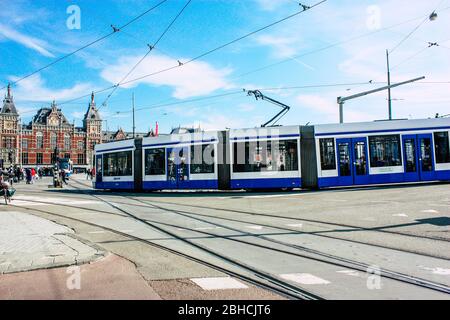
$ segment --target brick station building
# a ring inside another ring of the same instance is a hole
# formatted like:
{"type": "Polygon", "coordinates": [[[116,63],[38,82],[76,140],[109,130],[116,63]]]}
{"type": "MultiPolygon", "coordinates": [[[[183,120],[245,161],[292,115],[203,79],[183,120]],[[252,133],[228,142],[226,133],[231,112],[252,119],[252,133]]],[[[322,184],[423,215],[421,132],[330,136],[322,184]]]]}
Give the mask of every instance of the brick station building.
{"type": "Polygon", "coordinates": [[[15,106],[10,86],[3,102],[3,107],[0,113],[0,166],[7,167],[21,164],[25,167],[51,167],[55,162],[56,153],[61,158],[69,158],[73,161],[74,169],[84,170],[93,166],[94,146],[102,142],[102,122],[92,94],[88,109],[84,117],[82,127],[77,127],[69,122],[57,105],[55,101],[47,108],[40,109],[28,125],[20,124],[19,115],[15,106]]]}

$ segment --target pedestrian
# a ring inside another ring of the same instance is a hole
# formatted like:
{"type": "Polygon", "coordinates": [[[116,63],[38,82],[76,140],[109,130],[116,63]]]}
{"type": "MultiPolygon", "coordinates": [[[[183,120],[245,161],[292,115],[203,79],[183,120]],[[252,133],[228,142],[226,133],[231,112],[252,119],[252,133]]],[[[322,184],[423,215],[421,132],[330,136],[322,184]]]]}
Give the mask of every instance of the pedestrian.
{"type": "Polygon", "coordinates": [[[13,167],[10,167],[8,171],[8,183],[11,185],[9,186],[13,186],[14,180],[14,176],[13,167]]]}
{"type": "Polygon", "coordinates": [[[62,170],[61,172],[61,176],[63,183],[66,183],[64,184],[68,185],[66,178],[67,178],[67,175],[65,170],[62,170]]]}
{"type": "Polygon", "coordinates": [[[31,169],[27,168],[25,170],[26,180],[26,184],[32,184],[32,176],[31,169]]]}
{"type": "Polygon", "coordinates": [[[17,167],[15,171],[16,178],[18,183],[20,183],[21,177],[21,168],[19,167],[17,167]]]}
{"type": "Polygon", "coordinates": [[[86,179],[89,180],[93,179],[92,178],[92,174],[91,169],[87,169],[87,175],[86,179]]]}
{"type": "Polygon", "coordinates": [[[92,181],[95,177],[96,179],[96,170],[94,166],[91,171],[91,179],[92,181]]]}
{"type": "Polygon", "coordinates": [[[10,191],[9,193],[10,187],[9,183],[4,180],[3,175],[0,175],[0,192],[4,197],[6,205],[8,205],[8,201],[11,202],[10,191]]]}
{"type": "Polygon", "coordinates": [[[31,172],[32,182],[31,182],[33,185],[36,179],[36,170],[33,168],[31,168],[31,172]]]}

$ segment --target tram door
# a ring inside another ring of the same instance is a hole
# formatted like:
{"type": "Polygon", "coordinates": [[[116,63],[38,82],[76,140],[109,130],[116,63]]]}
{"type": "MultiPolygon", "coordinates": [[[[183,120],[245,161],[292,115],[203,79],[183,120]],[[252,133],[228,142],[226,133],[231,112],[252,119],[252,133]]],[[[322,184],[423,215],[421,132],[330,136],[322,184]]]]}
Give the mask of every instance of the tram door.
{"type": "Polygon", "coordinates": [[[369,175],[367,146],[367,142],[366,138],[356,138],[354,139],[337,139],[338,163],[339,180],[341,185],[363,185],[369,183],[369,175]]]}
{"type": "Polygon", "coordinates": [[[431,181],[435,179],[435,173],[433,149],[433,139],[431,134],[423,134],[421,135],[407,135],[403,136],[404,157],[405,169],[405,174],[408,181],[431,181]]]}
{"type": "Polygon", "coordinates": [[[189,174],[188,151],[188,147],[181,147],[177,148],[167,149],[167,176],[170,187],[175,189],[182,188],[186,188],[188,184],[189,180],[189,174]]]}
{"type": "Polygon", "coordinates": [[[103,160],[102,155],[97,155],[96,158],[96,170],[95,175],[96,173],[95,181],[96,183],[100,183],[104,182],[102,180],[103,176],[102,174],[103,164],[103,160]]]}

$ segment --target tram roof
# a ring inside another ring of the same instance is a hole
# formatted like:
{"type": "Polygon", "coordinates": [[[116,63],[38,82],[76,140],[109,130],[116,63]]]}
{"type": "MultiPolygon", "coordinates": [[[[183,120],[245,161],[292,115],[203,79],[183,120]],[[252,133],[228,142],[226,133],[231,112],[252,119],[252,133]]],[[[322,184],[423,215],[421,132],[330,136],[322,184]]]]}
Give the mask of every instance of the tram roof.
{"type": "Polygon", "coordinates": [[[371,133],[384,132],[391,132],[431,130],[440,129],[445,131],[450,129],[450,118],[435,118],[431,119],[398,120],[388,121],[361,122],[359,123],[334,124],[314,125],[316,135],[333,134],[371,133]]]}

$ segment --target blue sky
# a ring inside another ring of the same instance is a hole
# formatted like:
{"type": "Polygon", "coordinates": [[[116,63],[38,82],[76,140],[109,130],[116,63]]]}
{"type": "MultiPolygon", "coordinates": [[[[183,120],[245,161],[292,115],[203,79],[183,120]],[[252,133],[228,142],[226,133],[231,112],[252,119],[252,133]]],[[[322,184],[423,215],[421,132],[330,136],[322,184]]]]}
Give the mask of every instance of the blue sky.
{"type": "MultiPolygon", "coordinates": [[[[401,81],[424,75],[427,81],[394,89],[394,117],[399,118],[421,118],[450,113],[450,84],[435,84],[429,82],[450,82],[450,0],[416,1],[371,1],[329,0],[320,6],[186,66],[132,83],[117,90],[101,112],[111,130],[121,127],[132,130],[131,95],[135,93],[137,109],[136,122],[138,131],[147,131],[158,121],[163,132],[177,126],[200,126],[205,130],[259,126],[278,112],[277,107],[239,93],[219,98],[156,108],[155,105],[182,102],[242,90],[347,83],[386,82],[385,50],[393,48],[436,8],[439,17],[435,22],[427,21],[391,54],[392,81],[401,81]],[[245,75],[249,72],[283,61],[287,62],[245,75]],[[440,45],[428,48],[428,42],[436,42],[440,45]],[[310,54],[305,54],[329,46],[330,48],[310,54]]],[[[110,25],[120,26],[155,4],[158,0],[70,0],[29,0],[9,1],[1,0],[3,9],[0,14],[0,87],[37,69],[111,31],[110,25]],[[81,11],[81,30],[69,30],[65,24],[69,16],[66,11],[70,5],[77,5],[81,11]]],[[[50,104],[53,99],[60,103],[103,89],[119,82],[147,51],[147,45],[154,42],[187,1],[171,0],[113,36],[13,86],[16,103],[25,121],[30,121],[36,109],[50,104]]],[[[293,0],[194,0],[159,45],[127,79],[133,79],[177,64],[177,60],[184,61],[298,11],[298,2],[293,0]]],[[[292,110],[279,124],[329,123],[338,121],[337,97],[350,95],[382,84],[367,84],[285,90],[263,90],[265,94],[292,106],[292,110]]],[[[346,120],[350,122],[383,119],[387,116],[386,92],[348,102],[345,108],[346,120]]],[[[61,106],[66,116],[80,126],[90,98],[84,98],[61,106]]],[[[97,105],[101,105],[110,90],[96,96],[97,105]]],[[[304,1],[306,5],[313,5],[313,1],[304,1]]]]}

